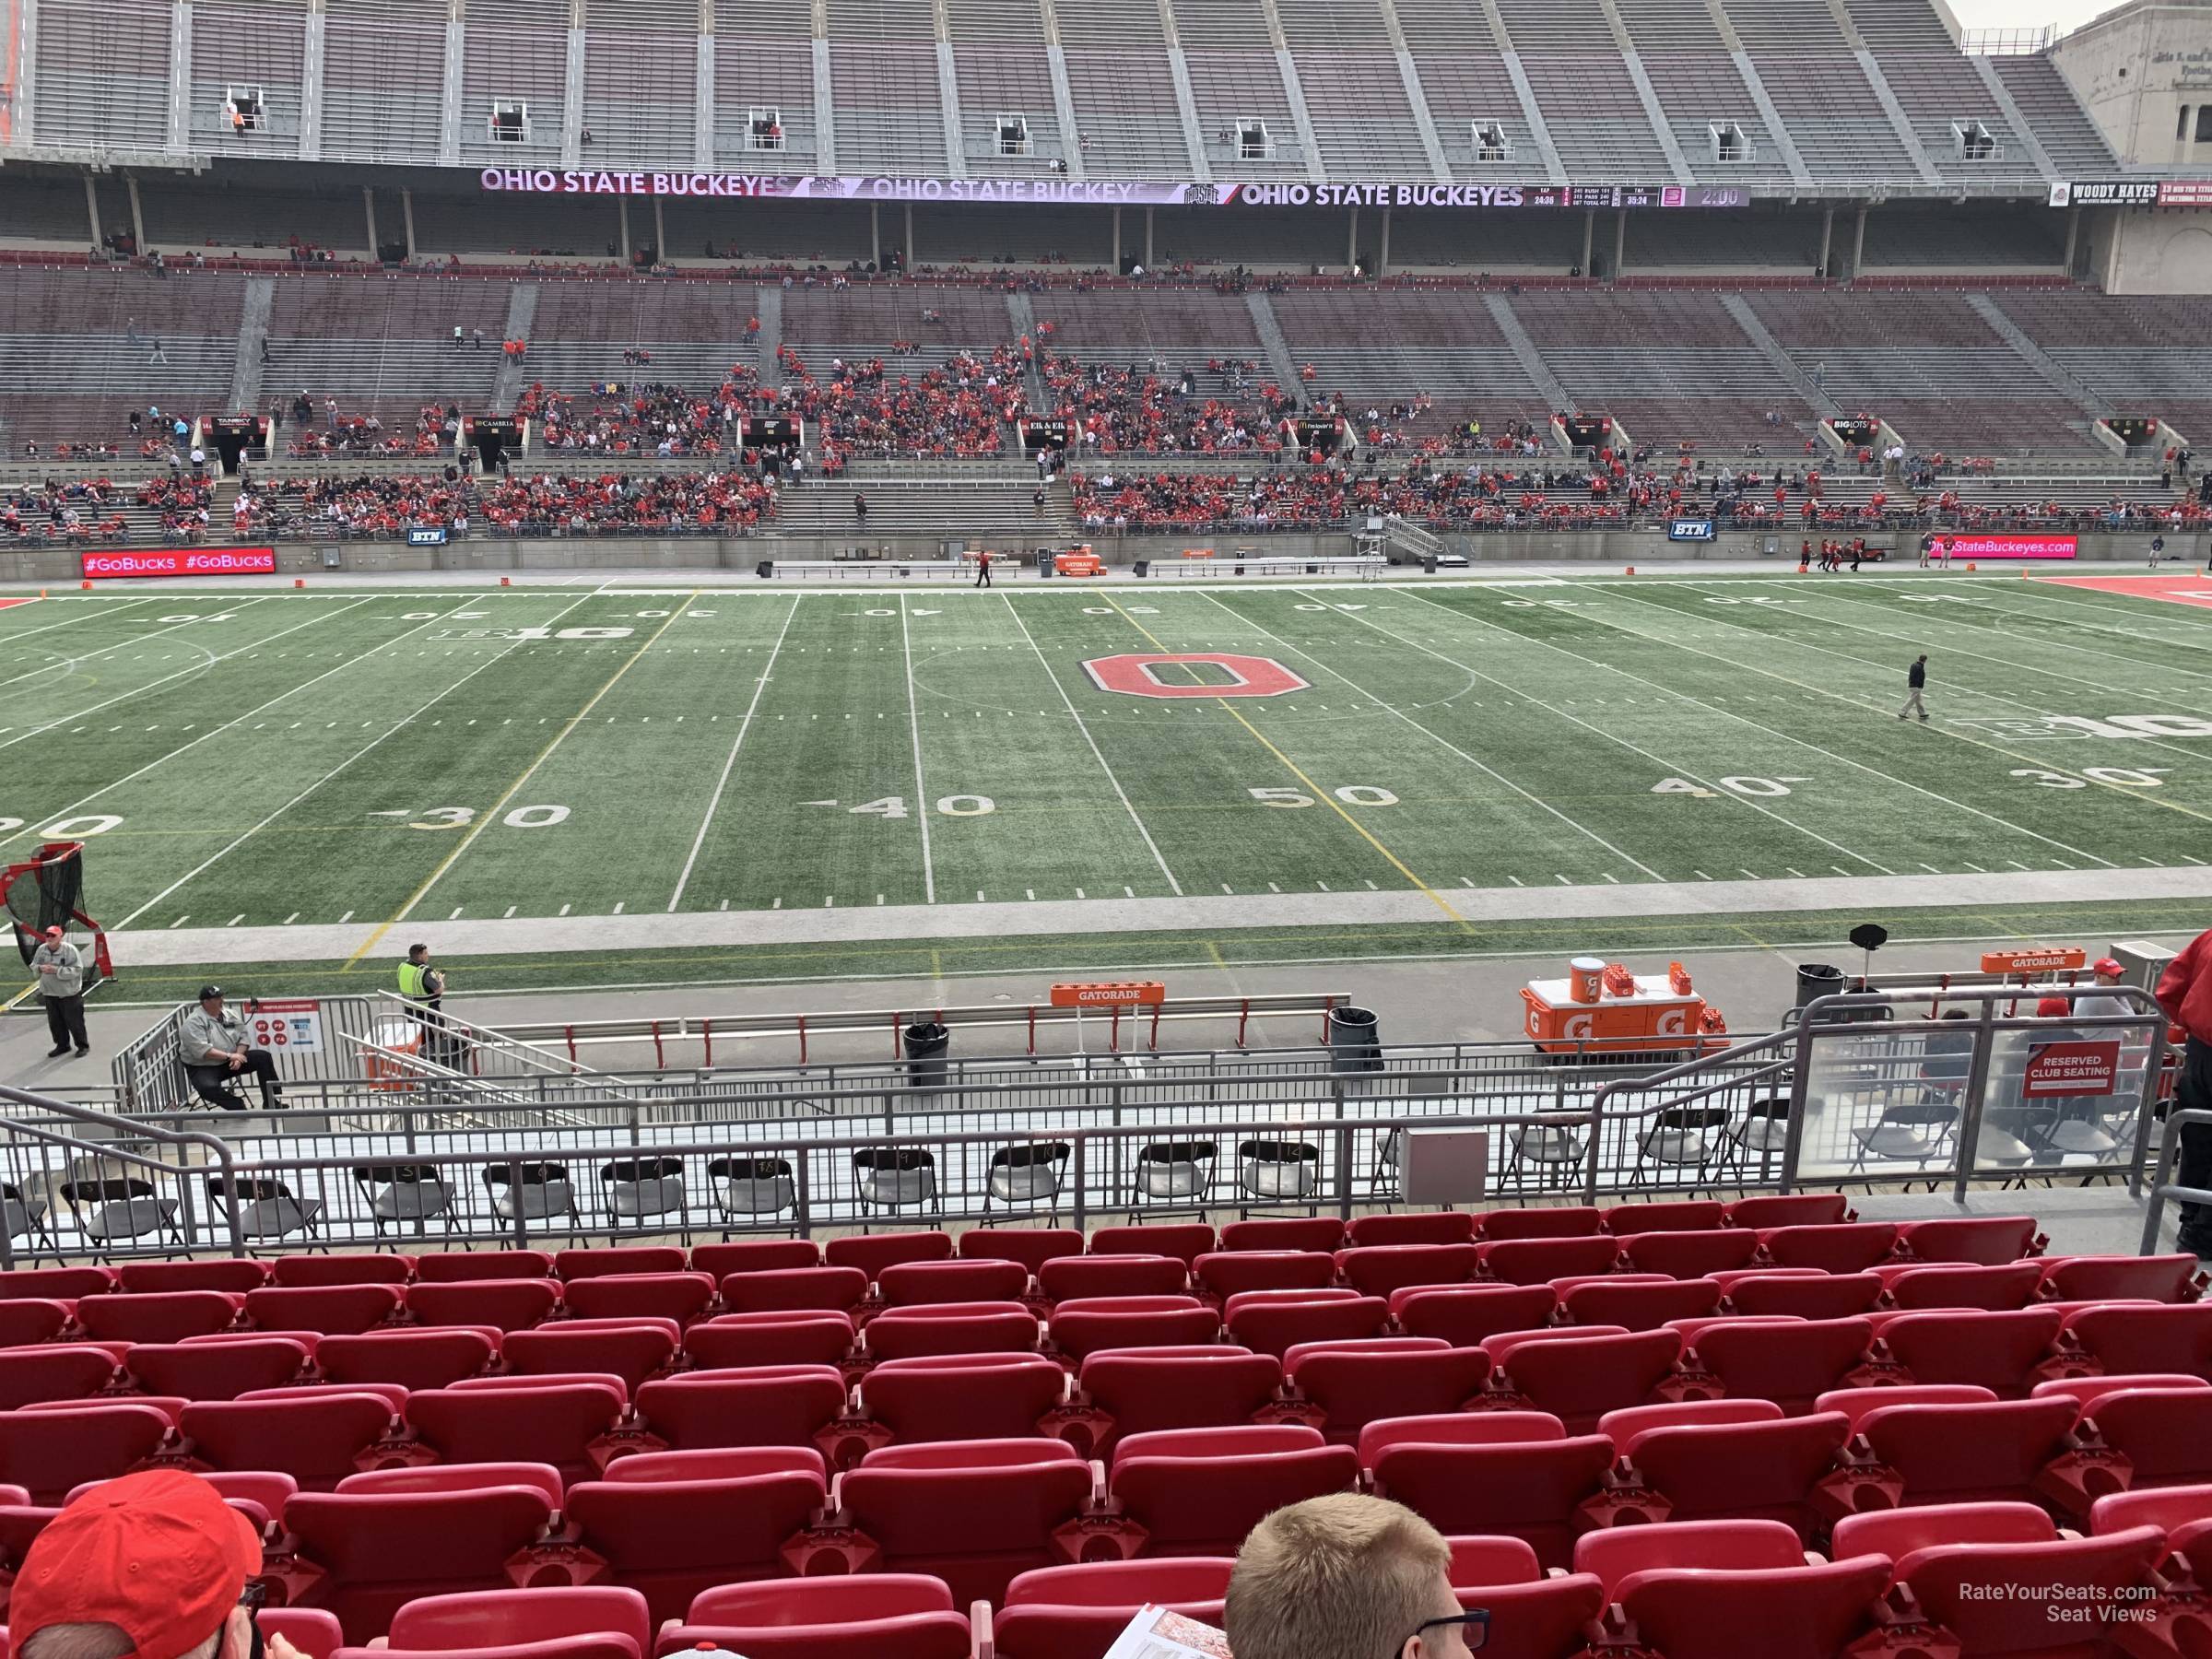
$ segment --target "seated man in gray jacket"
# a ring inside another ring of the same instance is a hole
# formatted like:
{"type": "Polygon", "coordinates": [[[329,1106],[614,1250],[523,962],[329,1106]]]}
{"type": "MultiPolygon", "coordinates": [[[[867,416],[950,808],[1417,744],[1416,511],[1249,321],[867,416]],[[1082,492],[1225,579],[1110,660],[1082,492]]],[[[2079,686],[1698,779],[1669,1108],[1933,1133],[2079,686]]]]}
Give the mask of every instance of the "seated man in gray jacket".
{"type": "Polygon", "coordinates": [[[222,1110],[245,1110],[245,1101],[226,1085],[229,1077],[248,1070],[259,1080],[265,1110],[279,1110],[285,1106],[272,1055],[267,1050],[248,1045],[241,1019],[225,1010],[223,992],[213,984],[202,987],[198,1008],[184,1016],[180,1033],[182,1057],[187,1075],[200,1098],[222,1110]]]}

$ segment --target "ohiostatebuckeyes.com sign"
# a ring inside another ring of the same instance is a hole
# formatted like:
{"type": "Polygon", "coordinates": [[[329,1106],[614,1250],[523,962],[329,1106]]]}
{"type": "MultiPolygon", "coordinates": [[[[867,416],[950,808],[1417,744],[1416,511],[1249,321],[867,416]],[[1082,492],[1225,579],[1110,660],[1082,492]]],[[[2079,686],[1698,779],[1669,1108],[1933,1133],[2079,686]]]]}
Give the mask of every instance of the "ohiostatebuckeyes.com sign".
{"type": "Polygon", "coordinates": [[[762,175],[713,171],[661,171],[486,168],[479,176],[486,192],[555,194],[1083,206],[1393,207],[1479,210],[1523,208],[1742,207],[1754,200],[1747,188],[1671,185],[1607,186],[1491,185],[1361,182],[1328,183],[1192,181],[940,179],[844,175],[762,175]]]}
{"type": "Polygon", "coordinates": [[[81,556],[81,571],[85,578],[160,578],[207,575],[273,573],[276,569],[274,547],[222,548],[184,548],[138,551],[125,549],[88,550],[81,556]]]}
{"type": "Polygon", "coordinates": [[[2066,1041],[2038,1043],[2031,1048],[2021,1090],[2023,1099],[2110,1095],[2114,1092],[2121,1044],[2117,1040],[2100,1041],[2066,1041]]]}

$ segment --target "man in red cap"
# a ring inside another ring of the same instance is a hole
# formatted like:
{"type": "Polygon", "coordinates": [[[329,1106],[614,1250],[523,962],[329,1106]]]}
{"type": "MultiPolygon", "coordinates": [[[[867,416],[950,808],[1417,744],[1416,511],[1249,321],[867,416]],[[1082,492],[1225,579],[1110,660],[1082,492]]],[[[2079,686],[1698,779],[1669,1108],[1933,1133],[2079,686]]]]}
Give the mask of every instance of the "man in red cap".
{"type": "Polygon", "coordinates": [[[89,1052],[83,1002],[83,966],[79,952],[65,940],[64,928],[57,924],[45,927],[30,960],[54,1045],[49,1052],[49,1058],[60,1058],[74,1049],[77,1058],[89,1052]]]}
{"type": "MultiPolygon", "coordinates": [[[[263,1569],[257,1529],[206,1482],[179,1469],[157,1469],[104,1482],[65,1508],[30,1545],[12,1590],[7,1614],[11,1650],[25,1659],[249,1659],[255,1644],[252,1610],[241,1603],[247,1585],[263,1569]]],[[[270,1659],[300,1659],[282,1638],[270,1636],[264,1644],[270,1659]]]]}
{"type": "MultiPolygon", "coordinates": [[[[2212,929],[2201,934],[2168,964],[2154,995],[2164,1012],[2186,1034],[2183,1064],[2173,1103],[2178,1109],[2212,1110],[2212,929]]],[[[2212,1184],[2212,1123],[2183,1125],[2175,1181],[2181,1185],[2201,1189],[2212,1184]]],[[[2181,1206],[2180,1247],[2212,1261],[2212,1206],[2186,1204],[2181,1206]]]]}

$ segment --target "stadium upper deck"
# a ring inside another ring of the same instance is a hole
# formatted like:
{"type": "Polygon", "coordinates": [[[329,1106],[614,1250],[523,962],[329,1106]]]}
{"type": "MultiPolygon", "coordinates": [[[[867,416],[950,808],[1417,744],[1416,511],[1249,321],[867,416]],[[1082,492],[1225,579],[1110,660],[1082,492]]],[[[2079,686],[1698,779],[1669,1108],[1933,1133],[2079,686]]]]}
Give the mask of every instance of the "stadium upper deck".
{"type": "Polygon", "coordinates": [[[1966,56],[1931,0],[1283,0],[1200,5],[1192,0],[509,0],[496,10],[436,0],[6,0],[15,55],[0,147],[44,159],[153,164],[228,158],[488,169],[576,173],[710,170],[772,181],[777,194],[852,194],[887,178],[929,182],[932,200],[1061,199],[1100,205],[1234,201],[1252,187],[1456,186],[1453,206],[1538,204],[1564,188],[1682,190],[1687,206],[1736,205],[1759,197],[2044,196],[2051,183],[2113,179],[2120,166],[2049,58],[1966,56]]]}

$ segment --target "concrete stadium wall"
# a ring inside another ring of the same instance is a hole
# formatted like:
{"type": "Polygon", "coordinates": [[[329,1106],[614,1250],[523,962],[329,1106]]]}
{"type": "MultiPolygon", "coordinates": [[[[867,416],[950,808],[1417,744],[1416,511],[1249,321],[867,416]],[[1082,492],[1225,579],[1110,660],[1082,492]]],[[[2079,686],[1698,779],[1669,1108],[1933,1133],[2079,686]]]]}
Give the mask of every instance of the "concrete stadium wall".
{"type": "MultiPolygon", "coordinates": [[[[305,578],[415,572],[479,572],[618,571],[679,575],[688,571],[751,571],[762,559],[815,560],[832,559],[851,543],[771,537],[734,540],[547,539],[477,541],[435,549],[382,542],[293,545],[277,549],[280,573],[305,578]]],[[[1729,533],[1706,545],[1669,544],[1660,530],[1604,533],[1498,533],[1446,535],[1446,545],[1481,565],[1577,561],[1660,569],[1704,562],[1771,558],[1777,568],[1794,567],[1800,536],[1729,533]]],[[[1334,533],[1238,538],[1182,535],[1098,539],[1092,546],[1110,565],[1125,566],[1144,558],[1181,564],[1181,549],[1203,542],[1218,547],[1217,565],[1226,568],[1239,547],[1269,558],[1348,553],[1348,535],[1334,533]]],[[[76,550],[0,550],[0,582],[75,586],[81,577],[76,550]]],[[[936,539],[885,537],[872,543],[887,555],[882,562],[853,561],[849,579],[894,579],[894,560],[939,559],[943,548],[936,539]]],[[[2084,535],[2078,562],[2144,561],[2151,533],[2084,535]]],[[[2175,563],[2203,563],[2212,550],[2212,535],[2168,534],[2165,555],[2175,563]]],[[[1904,531],[1872,538],[1902,561],[1915,559],[1919,532],[1904,531]]]]}

